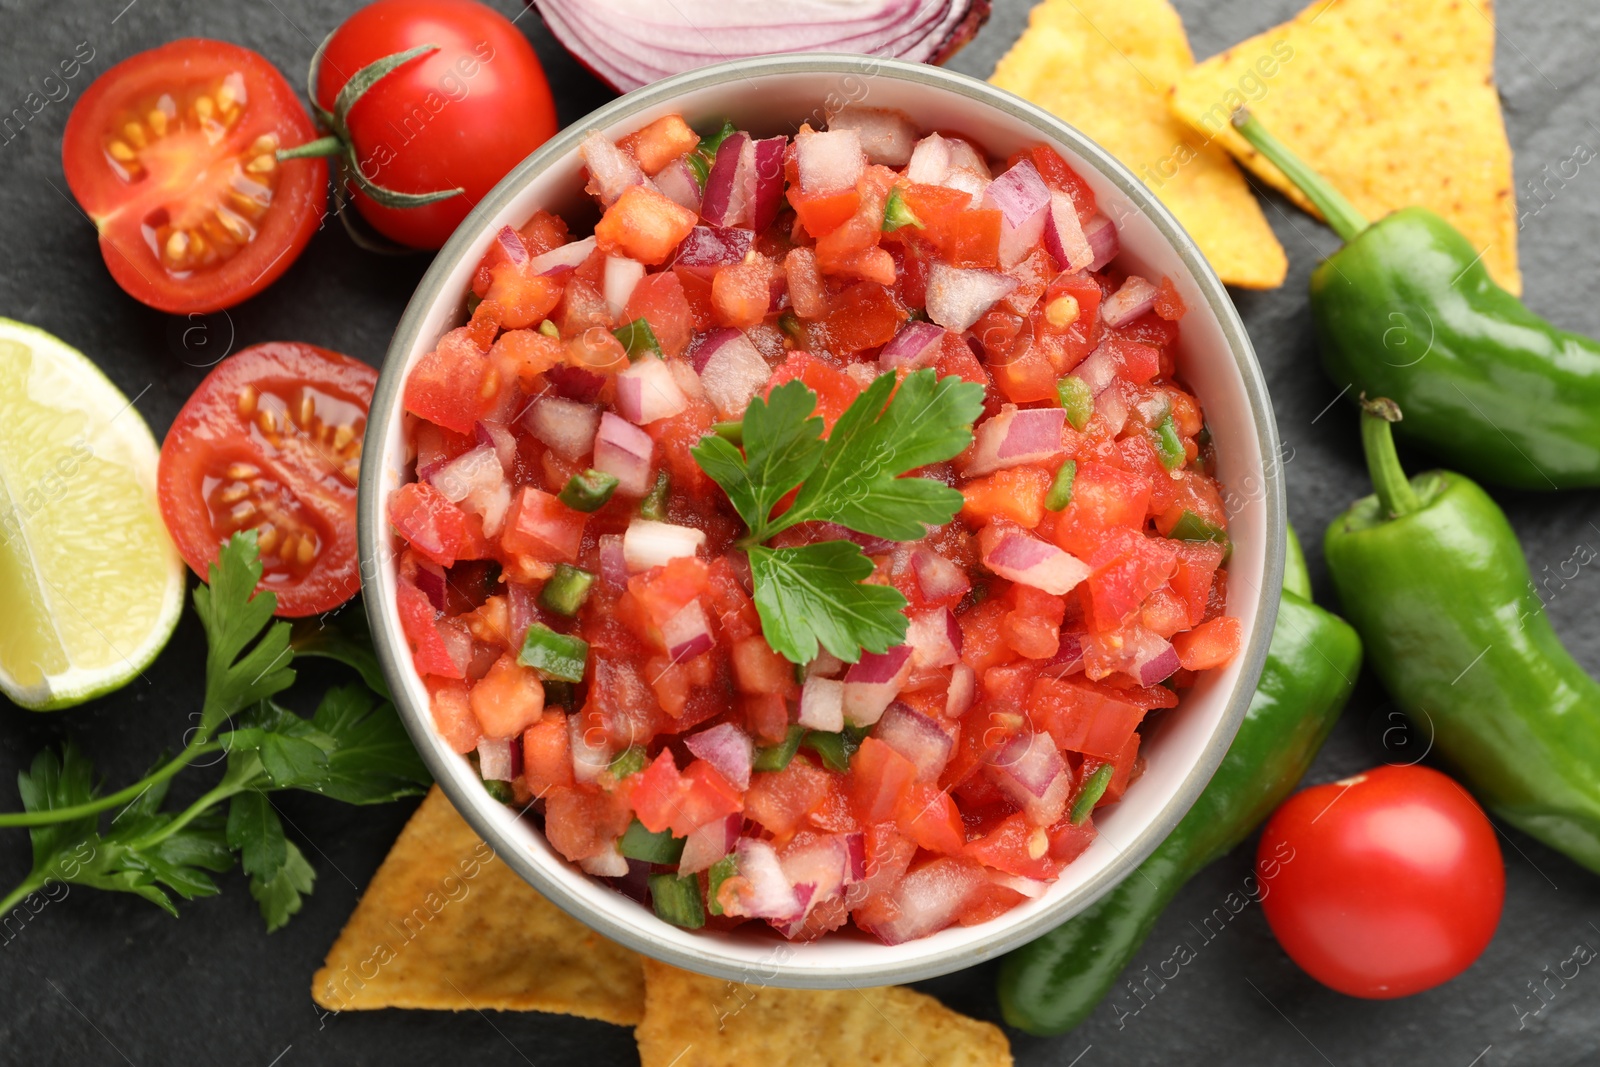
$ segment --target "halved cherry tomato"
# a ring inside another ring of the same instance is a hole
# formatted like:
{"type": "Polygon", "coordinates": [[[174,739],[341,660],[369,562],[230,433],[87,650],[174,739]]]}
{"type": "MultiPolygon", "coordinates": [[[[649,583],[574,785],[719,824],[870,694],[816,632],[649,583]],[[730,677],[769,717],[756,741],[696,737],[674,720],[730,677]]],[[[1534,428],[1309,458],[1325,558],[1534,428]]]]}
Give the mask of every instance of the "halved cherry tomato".
{"type": "Polygon", "coordinates": [[[147,305],[172,313],[206,313],[237,304],[270,284],[295,260],[319,225],[326,205],[327,166],[320,158],[277,162],[274,151],[315,138],[315,129],[291,86],[263,57],[245,47],[190,37],[138,54],[112,67],[90,86],[72,112],[65,129],[62,152],[67,185],[99,231],[102,254],[114,279],[126,292],[147,305]]]}
{"type": "Polygon", "coordinates": [[[277,594],[279,615],[297,617],[329,610],[352,597],[360,588],[355,539],[356,485],[366,419],[378,373],[370,367],[345,355],[301,343],[277,342],[249,347],[225,360],[204,379],[176,417],[162,447],[159,468],[159,498],[166,524],[188,566],[204,578],[225,540],[240,530],[255,530],[264,571],[260,586],[277,594]]]}

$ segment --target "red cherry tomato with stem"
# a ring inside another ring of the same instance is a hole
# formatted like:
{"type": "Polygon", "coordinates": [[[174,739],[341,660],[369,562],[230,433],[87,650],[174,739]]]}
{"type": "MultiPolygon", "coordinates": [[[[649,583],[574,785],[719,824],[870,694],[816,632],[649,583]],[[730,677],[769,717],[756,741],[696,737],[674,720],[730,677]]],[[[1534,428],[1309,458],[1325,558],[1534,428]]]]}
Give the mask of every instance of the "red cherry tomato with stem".
{"type": "Polygon", "coordinates": [[[1263,911],[1281,946],[1302,969],[1328,987],[1358,998],[1389,999],[1420,992],[1446,982],[1468,968],[1490,942],[1501,915],[1505,888],[1504,866],[1495,831],[1480,806],[1457,782],[1440,772],[1421,766],[1382,766],[1337,782],[1307,788],[1287,800],[1268,821],[1257,852],[1257,873],[1265,889],[1263,911]]]}

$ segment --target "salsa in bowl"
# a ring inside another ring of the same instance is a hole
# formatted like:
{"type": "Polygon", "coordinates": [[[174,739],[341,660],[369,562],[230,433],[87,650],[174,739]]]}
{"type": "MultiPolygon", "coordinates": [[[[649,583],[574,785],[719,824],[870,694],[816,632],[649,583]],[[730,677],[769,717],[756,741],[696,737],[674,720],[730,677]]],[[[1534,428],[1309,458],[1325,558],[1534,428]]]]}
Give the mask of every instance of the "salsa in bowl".
{"type": "Polygon", "coordinates": [[[792,985],[899,979],[947,970],[1004,949],[1082,906],[1148,850],[1204,784],[1241,714],[1267,641],[1282,525],[1261,390],[1231,307],[1167,218],[1096,151],[1005,95],[943,72],[852,58],[782,57],[720,77],[761,83],[766,105],[756,110],[710,70],[620,101],[512,175],[440,257],[401,326],[385,377],[382,465],[361,508],[378,639],[412,731],[458,806],[535,886],[605,933],[676,963],[726,974],[765,958],[792,985]],[[826,103],[828,80],[861,78],[861,97],[826,103]]]}

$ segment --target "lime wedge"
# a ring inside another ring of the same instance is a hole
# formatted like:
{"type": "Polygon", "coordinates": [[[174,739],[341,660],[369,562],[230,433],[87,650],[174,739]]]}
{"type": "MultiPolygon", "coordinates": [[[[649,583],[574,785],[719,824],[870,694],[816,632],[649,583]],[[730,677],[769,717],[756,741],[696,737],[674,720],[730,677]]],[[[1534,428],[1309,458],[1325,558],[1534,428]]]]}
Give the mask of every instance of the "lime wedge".
{"type": "Polygon", "coordinates": [[[0,690],[21,706],[39,711],[66,707],[117,689],[139,674],[167,643],[181,610],[186,571],[163,525],[156,495],[158,449],[151,432],[129,400],[82,354],[44,331],[0,317],[0,690]]]}

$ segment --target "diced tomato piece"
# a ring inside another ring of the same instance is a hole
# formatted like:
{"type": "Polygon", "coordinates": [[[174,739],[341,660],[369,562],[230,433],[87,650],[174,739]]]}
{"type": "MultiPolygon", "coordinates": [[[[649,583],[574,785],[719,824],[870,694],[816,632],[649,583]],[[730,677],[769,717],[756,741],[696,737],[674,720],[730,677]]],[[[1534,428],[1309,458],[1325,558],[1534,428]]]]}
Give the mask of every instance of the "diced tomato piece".
{"type": "Polygon", "coordinates": [[[957,617],[963,635],[962,660],[982,675],[990,667],[1016,659],[1016,654],[1004,641],[1001,626],[1010,606],[1000,600],[991,597],[957,617]]]}
{"type": "Polygon", "coordinates": [[[831,264],[829,273],[839,277],[860,279],[891,287],[896,284],[896,264],[893,256],[883,248],[873,247],[839,256],[831,264]]]}
{"type": "Polygon", "coordinates": [[[886,744],[869,735],[853,756],[850,765],[852,805],[857,818],[864,823],[878,823],[894,819],[904,795],[916,779],[916,766],[886,744]]]}
{"type": "Polygon", "coordinates": [[[1219,529],[1226,530],[1227,516],[1216,482],[1202,472],[1186,468],[1179,472],[1180,476],[1170,505],[1155,517],[1156,529],[1163,535],[1169,535],[1185,512],[1191,512],[1205,522],[1219,529]]]}
{"type": "Polygon", "coordinates": [[[589,689],[583,713],[587,721],[600,727],[612,749],[618,751],[636,745],[646,745],[661,731],[672,726],[672,721],[662,710],[642,673],[642,662],[616,657],[603,658],[595,655],[591,647],[591,669],[589,689]]]}
{"type": "Polygon", "coordinates": [[[830,791],[829,774],[803,757],[797,756],[781,771],[756,772],[744,797],[745,814],[776,836],[785,837],[798,829],[806,816],[825,800],[830,791]]]}
{"type": "Polygon", "coordinates": [[[1177,553],[1175,570],[1169,584],[1174,593],[1184,601],[1188,612],[1188,626],[1197,625],[1204,618],[1214,577],[1223,560],[1225,549],[1221,544],[1210,542],[1174,542],[1177,553]]]}
{"type": "MultiPolygon", "coordinates": [[[[849,218],[826,233],[818,236],[814,250],[819,268],[825,274],[847,273],[846,267],[854,262],[859,254],[876,247],[881,237],[887,193],[895,178],[894,172],[880,166],[868,166],[856,184],[859,196],[856,209],[849,218]]],[[[881,284],[892,284],[892,277],[881,284]]]]}
{"type": "Polygon", "coordinates": [[[964,849],[967,856],[987,866],[1005,873],[1040,880],[1048,880],[1057,876],[1062,866],[1050,853],[1050,837],[1045,827],[1034,827],[1020,811],[1009,816],[986,833],[968,843],[964,849]]]}
{"type": "Polygon", "coordinates": [[[1021,656],[1031,659],[1047,659],[1055,655],[1059,647],[1060,631],[1065,614],[1065,603],[1063,598],[1020,584],[1012,586],[1011,596],[1016,606],[1002,620],[1002,635],[1007,644],[1021,656]]]}
{"type": "Polygon", "coordinates": [[[901,187],[901,194],[908,208],[925,225],[919,234],[942,252],[948,254],[959,234],[962,216],[971,203],[971,195],[963,191],[935,185],[909,184],[901,187]]]}
{"type": "Polygon", "coordinates": [[[501,542],[506,552],[553,562],[577,560],[587,516],[564,505],[555,496],[533,487],[523,487],[515,497],[507,516],[501,542]]]}
{"type": "Polygon", "coordinates": [[[770,647],[761,635],[754,635],[734,642],[731,653],[735,680],[740,692],[750,694],[774,694],[780,696],[790,696],[797,688],[792,665],[770,647]]]}
{"type": "Polygon", "coordinates": [[[671,272],[678,278],[691,313],[691,319],[694,331],[703,331],[713,328],[716,324],[715,309],[712,300],[712,283],[710,279],[690,270],[675,266],[671,272]]]}
{"type": "Polygon", "coordinates": [[[954,375],[966,381],[981,385],[987,390],[991,383],[991,377],[963,338],[959,335],[947,331],[941,342],[939,353],[935,365],[939,377],[954,375]]]}
{"type": "Polygon", "coordinates": [[[544,705],[544,688],[536,673],[520,663],[512,653],[507,652],[494,662],[485,675],[473,684],[470,695],[471,708],[486,736],[492,738],[512,738],[540,720],[544,705]]]}
{"type": "Polygon", "coordinates": [[[996,517],[1002,517],[1028,529],[1036,527],[1044,516],[1044,502],[1052,481],[1052,474],[1040,468],[1028,466],[1007,468],[985,477],[967,482],[960,487],[964,498],[961,517],[974,526],[983,526],[996,517]]]}
{"type": "Polygon", "coordinates": [[[546,798],[545,834],[552,847],[569,860],[574,862],[593,857],[617,839],[627,828],[632,818],[622,791],[610,792],[582,787],[562,787],[552,788],[546,798]]]}
{"type": "Polygon", "coordinates": [[[1095,460],[1078,463],[1070,502],[1060,515],[1055,528],[1055,542],[1065,550],[1086,559],[1097,551],[1105,541],[1106,532],[1116,527],[1141,528],[1146,516],[1150,491],[1149,481],[1095,460]]]}
{"type": "Polygon", "coordinates": [[[550,276],[534,274],[525,263],[517,264],[506,262],[491,269],[491,282],[483,300],[499,305],[501,324],[508,330],[535,326],[553,311],[564,295],[565,287],[560,279],[550,276]]]}
{"type": "Polygon", "coordinates": [[[628,799],[638,820],[651,832],[658,833],[668,829],[675,817],[674,807],[683,789],[682,777],[677,769],[671,751],[663,750],[644,770],[626,779],[628,799]]]}
{"type": "Polygon", "coordinates": [[[430,473],[438,467],[476,447],[477,443],[474,435],[458,433],[430,422],[420,421],[415,424],[413,440],[416,450],[416,469],[424,474],[430,473]]]}
{"type": "Polygon", "coordinates": [[[660,627],[709,588],[710,565],[707,561],[694,557],[683,557],[670,561],[664,566],[652,569],[628,579],[628,592],[639,601],[652,625],[660,627]]]}
{"type": "Polygon", "coordinates": [[[880,284],[862,281],[850,286],[835,298],[823,324],[831,349],[841,354],[849,354],[888,343],[908,316],[907,312],[896,303],[890,290],[880,284]]]}
{"type": "Polygon", "coordinates": [[[1031,151],[1033,160],[1047,186],[1055,190],[1066,192],[1072,200],[1082,223],[1086,224],[1098,211],[1095,196],[1090,186],[1054,149],[1047,145],[1037,145],[1031,151]]]}
{"type": "Polygon", "coordinates": [[[568,717],[561,714],[549,714],[542,717],[523,734],[524,775],[529,789],[536,796],[542,796],[557,787],[572,785],[574,781],[572,769],[568,717]]]}
{"type": "Polygon", "coordinates": [[[1116,362],[1119,376],[1128,381],[1138,384],[1146,383],[1156,376],[1160,369],[1160,351],[1156,348],[1114,335],[1106,342],[1116,362]]]}
{"type": "Polygon", "coordinates": [[[997,269],[1002,216],[998,209],[969,208],[958,215],[954,232],[945,250],[952,266],[963,268],[997,269]]]}
{"type": "Polygon", "coordinates": [[[732,643],[760,632],[760,621],[753,601],[740,582],[727,558],[720,558],[711,564],[708,575],[707,589],[711,612],[722,634],[732,643]]]}
{"type": "Polygon", "coordinates": [[[1145,628],[1168,640],[1191,625],[1189,613],[1190,609],[1185,599],[1172,592],[1169,582],[1169,588],[1154,591],[1146,599],[1141,609],[1139,621],[1145,628]]]}
{"type": "Polygon", "coordinates": [[[1134,531],[1120,530],[1086,560],[1094,570],[1088,581],[1093,613],[1093,625],[1099,631],[1115,630],[1144,603],[1145,598],[1165,586],[1176,570],[1177,551],[1172,542],[1164,538],[1150,538],[1134,531]]]}
{"type": "MultiPolygon", "coordinates": [[[[1001,708],[1019,708],[1023,706],[1033,680],[1038,674],[1038,665],[1025,661],[1016,661],[991,667],[982,674],[983,696],[1001,708]]],[[[998,717],[991,715],[991,728],[1003,721],[1002,729],[1009,734],[1021,728],[1023,720],[1007,715],[998,717]]]]}
{"type": "Polygon", "coordinates": [[[697,146],[700,138],[687,124],[682,117],[676,113],[659,118],[617,142],[618,147],[631,154],[646,174],[653,176],[697,146]]]}
{"type": "Polygon", "coordinates": [[[574,274],[567,281],[563,299],[553,319],[562,338],[574,338],[593,328],[608,332],[614,324],[608,305],[597,283],[588,281],[574,274]]]}
{"type": "Polygon", "coordinates": [[[596,226],[594,234],[599,251],[625,255],[647,265],[658,265],[666,261],[699,221],[697,213],[674,202],[658,191],[643,185],[629,187],[611,206],[596,226]]]}
{"type": "Polygon", "coordinates": [[[897,826],[921,848],[945,854],[960,853],[965,845],[965,832],[959,809],[948,793],[940,790],[933,783],[913,782],[902,796],[896,814],[897,826]]]}
{"type": "Polygon", "coordinates": [[[1006,913],[1028,898],[1016,889],[997,883],[989,882],[979,884],[966,899],[956,917],[956,924],[963,926],[973,926],[988,922],[1006,913]]]}
{"type": "Polygon", "coordinates": [[[899,239],[892,240],[885,246],[894,266],[895,276],[893,289],[901,304],[907,307],[923,307],[926,303],[926,281],[930,266],[930,257],[935,253],[928,241],[915,235],[918,231],[912,230],[910,235],[903,229],[884,236],[899,239]]]}
{"type": "Polygon", "coordinates": [[[470,708],[468,690],[464,682],[455,680],[430,682],[430,707],[435,725],[444,741],[455,752],[466,753],[475,749],[481,736],[481,729],[470,708]]]}
{"type": "Polygon", "coordinates": [[[1046,676],[1036,680],[1029,698],[1029,706],[1035,718],[1046,730],[1059,748],[1111,760],[1117,757],[1146,713],[1146,709],[1126,699],[1123,694],[1107,686],[1079,679],[1057,679],[1046,676]]]}
{"type": "Polygon", "coordinates": [[[857,381],[835,366],[804,352],[796,351],[790,353],[783,364],[776,368],[763,392],[763,396],[769,396],[773,388],[792,380],[800,380],[817,395],[816,414],[824,420],[825,430],[830,431],[837,420],[862,391],[857,381]]]}
{"type": "Polygon", "coordinates": [[[771,298],[770,281],[771,267],[765,260],[758,258],[719,268],[712,279],[712,301],[720,325],[741,329],[746,329],[759,323],[765,318],[771,298]]]}
{"type": "Polygon", "coordinates": [[[455,563],[468,536],[465,514],[428,482],[410,482],[401,486],[390,495],[388,502],[389,521],[401,537],[419,553],[430,560],[448,568],[455,563]]]}
{"type": "Polygon", "coordinates": [[[483,350],[475,344],[468,329],[460,328],[444,334],[434,351],[423,356],[407,375],[404,390],[405,409],[415,415],[458,433],[470,435],[493,399],[494,389],[485,397],[484,387],[490,364],[483,350]]]}
{"type": "Polygon", "coordinates": [[[799,184],[795,181],[788,189],[787,197],[805,231],[815,238],[823,237],[848,221],[856,212],[860,204],[860,193],[854,188],[831,193],[808,195],[802,192],[799,184]]]}
{"type": "Polygon", "coordinates": [[[747,727],[759,743],[775,746],[785,740],[790,721],[789,711],[784,697],[771,693],[741,695],[740,704],[747,727]]]}
{"type": "Polygon", "coordinates": [[[502,380],[518,380],[528,389],[533,389],[537,377],[563,361],[565,349],[559,340],[532,329],[507,329],[494,343],[490,351],[490,360],[501,369],[502,380]]]}
{"type": "Polygon", "coordinates": [[[813,251],[808,248],[794,248],[787,253],[784,260],[784,267],[790,304],[796,315],[803,319],[818,320],[824,317],[828,308],[827,291],[813,251]]]}
{"type": "Polygon", "coordinates": [[[1192,630],[1176,635],[1172,643],[1185,670],[1201,671],[1225,665],[1237,654],[1242,640],[1242,625],[1237,618],[1224,615],[1210,620],[1192,630]]]}
{"type": "Polygon", "coordinates": [[[1154,311],[1160,318],[1170,321],[1177,321],[1187,312],[1187,306],[1170,278],[1164,275],[1156,293],[1154,311]]]}
{"type": "Polygon", "coordinates": [[[973,325],[970,332],[984,350],[986,362],[992,373],[999,374],[998,367],[1008,361],[1013,346],[1024,324],[1023,318],[1007,309],[997,305],[984,313],[973,325]]]}
{"type": "Polygon", "coordinates": [[[623,318],[630,322],[642,317],[648,322],[666,357],[680,356],[687,348],[693,332],[693,314],[679,276],[670,270],[648,274],[636,284],[626,306],[623,318]]]}
{"type": "Polygon", "coordinates": [[[848,779],[842,774],[828,773],[828,788],[826,794],[806,815],[807,824],[821,831],[831,833],[850,833],[859,831],[861,827],[854,815],[849,802],[848,779]]]}
{"type": "Polygon", "coordinates": [[[565,220],[559,216],[539,208],[518,232],[530,257],[539,256],[568,242],[569,232],[565,220]]]}
{"type": "Polygon", "coordinates": [[[866,849],[866,879],[847,888],[846,897],[852,908],[863,908],[871,906],[890,894],[904,876],[917,851],[916,845],[898,831],[892,822],[868,826],[864,830],[866,849]]]}
{"type": "Polygon", "coordinates": [[[1103,330],[1099,315],[1103,292],[1093,276],[1086,273],[1060,274],[1049,285],[1039,303],[1034,321],[1036,339],[1042,352],[1059,374],[1064,374],[1078,366],[1099,344],[1103,330]],[[1064,297],[1070,297],[1077,308],[1076,317],[1065,325],[1053,324],[1050,317],[1051,304],[1064,297]]]}
{"type": "Polygon", "coordinates": [[[1091,819],[1081,824],[1075,824],[1068,818],[1064,818],[1049,828],[1050,846],[1050,855],[1063,866],[1075,859],[1085,851],[1099,834],[1091,819]]]}
{"type": "Polygon", "coordinates": [[[1025,336],[1005,355],[988,360],[988,364],[996,386],[1006,399],[1020,404],[1057,398],[1057,374],[1044,349],[1025,336]]]}
{"type": "Polygon", "coordinates": [[[1113,766],[1112,776],[1100,800],[1096,805],[1096,811],[1101,806],[1115,802],[1122,797],[1134,771],[1140,744],[1140,734],[1133,732],[1123,750],[1111,761],[1085,756],[1079,773],[1081,781],[1085,781],[1107,762],[1113,766]]]}

